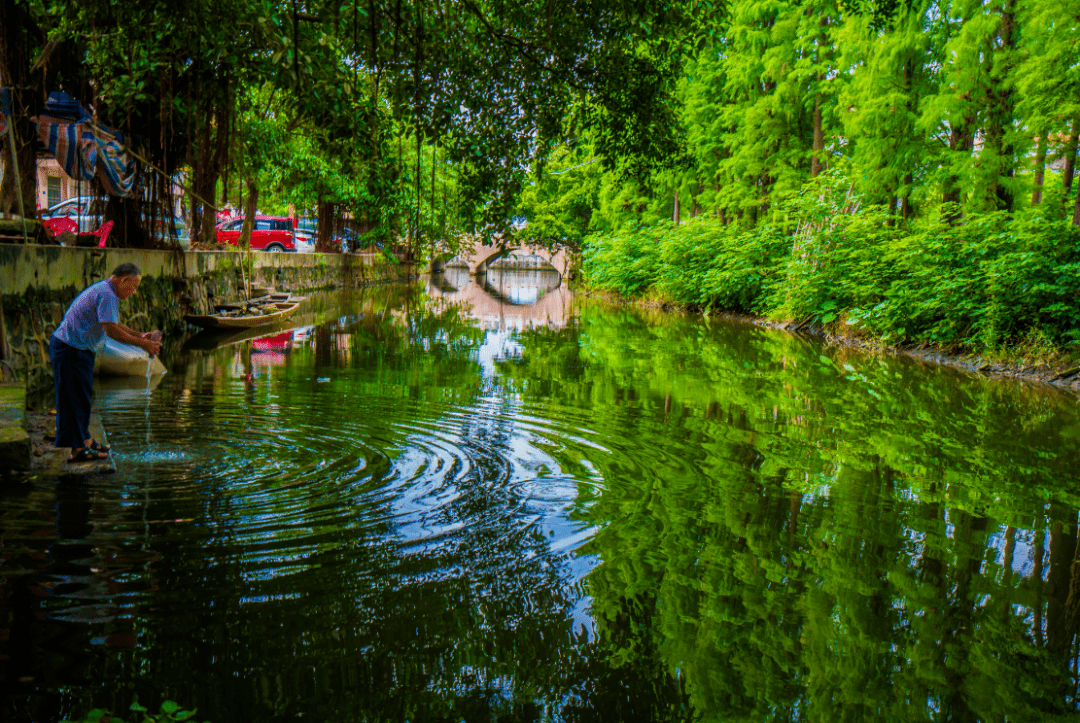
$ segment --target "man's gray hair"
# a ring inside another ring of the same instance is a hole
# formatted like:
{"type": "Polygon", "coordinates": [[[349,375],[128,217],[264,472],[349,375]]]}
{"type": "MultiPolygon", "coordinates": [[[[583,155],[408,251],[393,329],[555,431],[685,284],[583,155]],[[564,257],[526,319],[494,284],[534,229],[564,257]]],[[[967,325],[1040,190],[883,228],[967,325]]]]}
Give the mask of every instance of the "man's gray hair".
{"type": "Polygon", "coordinates": [[[141,277],[141,272],[138,266],[133,263],[125,262],[116,267],[112,272],[112,276],[117,278],[130,277],[141,277]]]}

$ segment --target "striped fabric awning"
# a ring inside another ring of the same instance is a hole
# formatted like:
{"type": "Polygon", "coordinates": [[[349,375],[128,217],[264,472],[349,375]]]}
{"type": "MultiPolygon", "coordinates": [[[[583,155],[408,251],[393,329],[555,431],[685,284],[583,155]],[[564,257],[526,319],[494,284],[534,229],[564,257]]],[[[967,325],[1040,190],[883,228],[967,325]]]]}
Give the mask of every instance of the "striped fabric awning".
{"type": "Polygon", "coordinates": [[[50,97],[42,114],[30,120],[36,123],[39,137],[71,179],[87,181],[97,176],[111,195],[126,196],[131,194],[136,173],[135,161],[124,149],[122,134],[96,122],[78,102],[61,92],[53,92],[50,97]],[[58,112],[63,111],[63,115],[52,115],[49,111],[58,112]]]}
{"type": "Polygon", "coordinates": [[[122,144],[123,140],[121,133],[98,124],[93,127],[93,138],[97,148],[99,161],[96,174],[112,195],[127,196],[131,195],[136,173],[136,165],[134,159],[127,153],[122,144]]]}
{"type": "Polygon", "coordinates": [[[87,181],[94,177],[97,163],[97,148],[89,124],[45,115],[30,119],[36,123],[39,137],[52,156],[54,156],[67,175],[74,180],[87,181]]]}

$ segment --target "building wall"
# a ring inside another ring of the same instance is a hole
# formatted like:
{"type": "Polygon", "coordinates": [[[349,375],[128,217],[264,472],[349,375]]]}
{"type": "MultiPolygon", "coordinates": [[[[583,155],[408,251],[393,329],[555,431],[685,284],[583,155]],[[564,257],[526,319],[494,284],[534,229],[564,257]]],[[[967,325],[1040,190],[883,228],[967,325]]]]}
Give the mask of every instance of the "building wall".
{"type": "MultiPolygon", "coordinates": [[[[36,207],[38,211],[48,208],[51,204],[48,197],[49,179],[54,177],[59,182],[60,190],[60,197],[56,202],[78,195],[78,184],[64,173],[59,164],[54,158],[38,159],[37,172],[37,186],[36,207]]],[[[89,182],[82,184],[85,189],[89,189],[89,182]]]]}

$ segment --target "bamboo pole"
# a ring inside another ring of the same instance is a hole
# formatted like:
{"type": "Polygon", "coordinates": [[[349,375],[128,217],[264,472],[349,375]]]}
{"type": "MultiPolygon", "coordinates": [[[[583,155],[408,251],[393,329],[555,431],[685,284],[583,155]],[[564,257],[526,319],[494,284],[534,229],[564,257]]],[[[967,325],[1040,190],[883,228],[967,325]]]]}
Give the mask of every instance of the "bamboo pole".
{"type": "Polygon", "coordinates": [[[8,117],[7,126],[8,143],[11,154],[16,188],[16,194],[18,198],[24,238],[24,244],[28,244],[28,236],[26,226],[25,206],[23,196],[14,135],[13,130],[13,119],[8,117]]]}
{"type": "Polygon", "coordinates": [[[18,198],[24,238],[24,244],[28,244],[28,237],[26,223],[25,209],[15,143],[11,120],[9,118],[7,131],[8,137],[8,143],[11,153],[16,189],[16,194],[18,198]]]}

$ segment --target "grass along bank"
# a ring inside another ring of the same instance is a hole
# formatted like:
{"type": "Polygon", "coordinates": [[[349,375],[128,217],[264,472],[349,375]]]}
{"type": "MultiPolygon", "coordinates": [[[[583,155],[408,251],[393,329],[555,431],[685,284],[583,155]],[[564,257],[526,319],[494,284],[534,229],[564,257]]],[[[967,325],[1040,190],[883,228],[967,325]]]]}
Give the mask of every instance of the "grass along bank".
{"type": "Polygon", "coordinates": [[[1010,216],[1000,212],[969,216],[950,224],[948,206],[940,215],[899,225],[886,207],[864,206],[846,193],[848,185],[837,174],[784,206],[783,220],[746,229],[703,216],[677,226],[627,227],[616,233],[588,237],[584,257],[583,279],[589,289],[705,311],[753,315],[790,328],[812,328],[851,343],[918,350],[937,361],[952,360],[981,371],[1023,375],[1058,383],[1080,364],[1080,231],[1067,220],[1043,217],[1044,206],[1010,216]]]}

